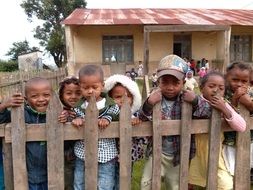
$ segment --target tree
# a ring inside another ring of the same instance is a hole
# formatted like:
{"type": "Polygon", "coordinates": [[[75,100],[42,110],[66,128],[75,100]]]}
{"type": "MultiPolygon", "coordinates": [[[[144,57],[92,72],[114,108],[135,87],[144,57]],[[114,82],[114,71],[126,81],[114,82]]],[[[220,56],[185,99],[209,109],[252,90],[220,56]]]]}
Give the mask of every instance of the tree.
{"type": "Polygon", "coordinates": [[[34,15],[36,18],[44,21],[42,26],[36,26],[35,33],[34,37],[40,40],[39,44],[47,50],[52,55],[57,66],[60,67],[64,66],[66,63],[66,50],[64,34],[64,29],[61,23],[75,8],[82,8],[86,6],[85,0],[25,0],[21,5],[31,22],[34,15]]]}
{"type": "Polygon", "coordinates": [[[0,60],[0,72],[10,72],[17,71],[18,69],[18,65],[17,61],[8,61],[0,60]]]}
{"type": "Polygon", "coordinates": [[[40,50],[36,47],[30,47],[28,41],[24,40],[25,41],[15,42],[11,45],[14,46],[10,48],[6,55],[11,57],[11,60],[16,61],[18,60],[18,56],[24,54],[30,53],[33,52],[38,51],[40,50]]]}

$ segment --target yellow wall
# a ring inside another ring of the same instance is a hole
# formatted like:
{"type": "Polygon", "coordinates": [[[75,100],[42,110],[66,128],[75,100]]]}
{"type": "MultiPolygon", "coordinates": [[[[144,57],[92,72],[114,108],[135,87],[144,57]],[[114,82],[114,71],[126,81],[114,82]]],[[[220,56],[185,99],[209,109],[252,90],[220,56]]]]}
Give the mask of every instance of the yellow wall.
{"type": "MultiPolygon", "coordinates": [[[[75,70],[77,70],[84,64],[90,63],[95,64],[102,64],[102,35],[133,35],[134,43],[134,63],[127,66],[127,70],[133,67],[137,67],[139,61],[143,61],[143,26],[137,25],[127,25],[125,26],[71,26],[71,35],[73,35],[73,41],[72,45],[73,51],[72,61],[75,62],[75,70]]],[[[218,32],[191,32],[192,38],[192,59],[199,60],[204,57],[210,61],[217,58],[217,54],[216,50],[219,49],[217,41],[218,32]]],[[[166,55],[173,53],[173,33],[150,33],[149,69],[150,73],[154,71],[160,59],[166,55]]],[[[232,27],[232,34],[253,34],[253,27],[232,27]]],[[[103,65],[104,70],[107,77],[110,73],[110,65],[103,65]]]]}

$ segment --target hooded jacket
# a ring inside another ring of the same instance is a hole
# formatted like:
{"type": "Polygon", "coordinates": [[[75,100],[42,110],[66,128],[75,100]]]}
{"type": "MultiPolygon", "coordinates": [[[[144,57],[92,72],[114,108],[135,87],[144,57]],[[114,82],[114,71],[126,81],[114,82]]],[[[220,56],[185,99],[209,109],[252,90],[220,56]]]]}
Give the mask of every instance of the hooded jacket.
{"type": "Polygon", "coordinates": [[[105,85],[104,89],[107,94],[117,83],[123,84],[121,85],[123,86],[129,90],[129,91],[133,96],[133,105],[131,106],[131,110],[132,114],[136,113],[139,109],[141,105],[141,96],[140,91],[136,82],[135,82],[128,77],[124,75],[116,74],[110,77],[105,81],[105,85]]]}

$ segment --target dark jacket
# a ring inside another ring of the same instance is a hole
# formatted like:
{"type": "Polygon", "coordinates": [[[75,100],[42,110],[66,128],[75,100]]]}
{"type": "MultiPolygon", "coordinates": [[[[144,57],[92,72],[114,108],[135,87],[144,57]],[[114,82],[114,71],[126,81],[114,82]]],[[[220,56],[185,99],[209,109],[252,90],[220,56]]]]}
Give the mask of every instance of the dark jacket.
{"type": "MultiPolygon", "coordinates": [[[[26,161],[28,176],[28,182],[31,183],[39,183],[46,182],[47,180],[47,147],[46,142],[27,142],[26,145],[26,161]]],[[[34,110],[28,106],[26,104],[25,107],[25,111],[24,109],[25,119],[25,123],[30,124],[46,123],[46,114],[44,113],[39,113],[34,110]]],[[[2,112],[0,112],[0,123],[6,123],[11,122],[11,115],[9,110],[6,109],[2,112]]]]}

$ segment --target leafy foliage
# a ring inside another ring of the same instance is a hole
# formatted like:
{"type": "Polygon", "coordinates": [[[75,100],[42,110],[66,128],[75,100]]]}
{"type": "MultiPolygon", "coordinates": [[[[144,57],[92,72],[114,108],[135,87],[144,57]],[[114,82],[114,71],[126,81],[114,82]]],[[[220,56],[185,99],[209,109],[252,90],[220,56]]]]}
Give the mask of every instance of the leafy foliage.
{"type": "Polygon", "coordinates": [[[39,19],[44,21],[42,26],[36,26],[35,33],[34,37],[40,40],[40,45],[46,49],[52,55],[57,66],[60,67],[64,66],[66,63],[66,53],[64,33],[64,29],[61,25],[61,21],[62,21],[76,8],[81,8],[86,6],[85,0],[26,0],[20,5],[25,11],[26,14],[31,21],[33,16],[39,19]]]}
{"type": "Polygon", "coordinates": [[[6,55],[11,57],[11,60],[16,61],[18,60],[18,56],[24,54],[30,53],[33,52],[38,51],[40,50],[36,47],[30,47],[28,42],[25,40],[26,41],[15,42],[11,45],[14,46],[10,48],[6,55]]]}
{"type": "Polygon", "coordinates": [[[17,71],[18,69],[18,65],[17,61],[6,61],[0,60],[0,72],[8,72],[17,71]]]}

